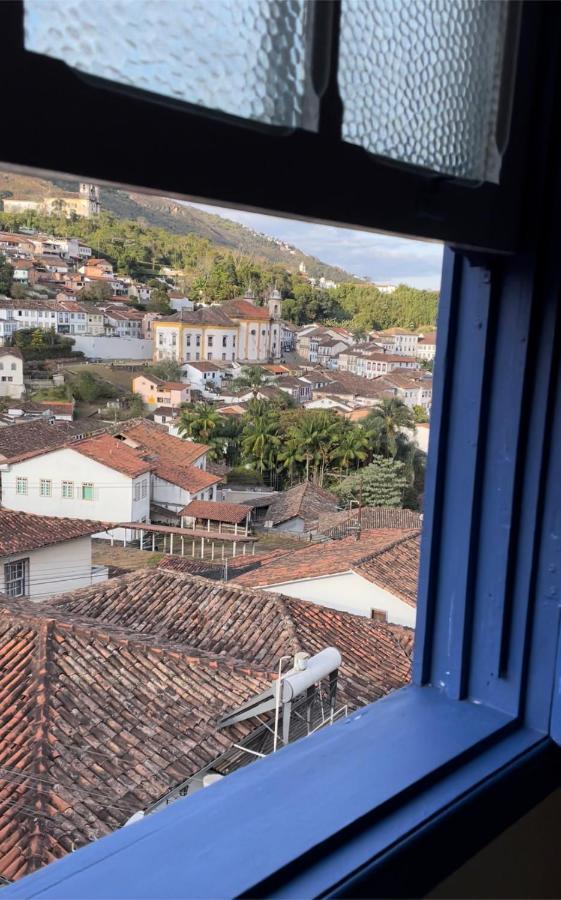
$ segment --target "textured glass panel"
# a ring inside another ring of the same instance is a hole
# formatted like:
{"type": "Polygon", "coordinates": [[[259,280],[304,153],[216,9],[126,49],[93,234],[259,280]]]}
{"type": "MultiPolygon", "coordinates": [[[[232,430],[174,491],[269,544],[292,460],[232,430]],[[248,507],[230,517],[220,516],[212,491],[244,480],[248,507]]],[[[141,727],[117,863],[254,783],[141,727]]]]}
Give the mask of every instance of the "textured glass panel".
{"type": "Polygon", "coordinates": [[[25,0],[25,46],[29,50],[56,58],[83,72],[166,96],[270,124],[314,127],[309,120],[303,121],[306,75],[307,39],[310,7],[304,0],[135,0],[25,0]]]}
{"type": "Polygon", "coordinates": [[[495,139],[506,17],[508,4],[499,0],[343,0],[339,68],[339,86],[344,105],[343,136],[346,141],[359,145],[376,154],[448,174],[476,180],[498,181],[500,158],[495,139]]]}

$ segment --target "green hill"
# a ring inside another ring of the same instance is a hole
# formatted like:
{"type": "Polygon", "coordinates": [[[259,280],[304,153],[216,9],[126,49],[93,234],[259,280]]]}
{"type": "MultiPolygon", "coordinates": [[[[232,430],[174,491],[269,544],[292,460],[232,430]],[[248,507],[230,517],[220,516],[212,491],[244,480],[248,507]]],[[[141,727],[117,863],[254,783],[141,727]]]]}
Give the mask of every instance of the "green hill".
{"type": "MultiPolygon", "coordinates": [[[[307,273],[313,277],[323,276],[338,283],[356,280],[356,276],[337,267],[329,265],[304,253],[297,248],[269,238],[222,216],[208,213],[176,200],[120,189],[102,187],[100,192],[102,208],[119,218],[139,221],[145,224],[161,228],[178,235],[195,235],[206,239],[221,248],[273,265],[280,265],[291,272],[296,272],[301,262],[305,264],[307,273]]],[[[7,197],[31,200],[40,200],[48,196],[62,196],[68,192],[77,192],[78,181],[56,179],[50,180],[0,171],[0,199],[7,197]]]]}

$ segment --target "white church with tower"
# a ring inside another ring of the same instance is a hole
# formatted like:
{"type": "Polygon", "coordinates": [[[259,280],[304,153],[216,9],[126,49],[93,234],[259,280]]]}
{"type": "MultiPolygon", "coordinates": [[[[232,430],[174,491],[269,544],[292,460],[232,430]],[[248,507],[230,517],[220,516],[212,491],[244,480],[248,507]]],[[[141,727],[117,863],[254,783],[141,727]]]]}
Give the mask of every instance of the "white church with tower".
{"type": "Polygon", "coordinates": [[[98,214],[101,208],[99,186],[81,181],[78,193],[65,192],[55,197],[46,197],[41,200],[28,200],[13,198],[7,198],[3,200],[3,208],[5,212],[35,211],[52,215],[64,215],[69,218],[72,214],[88,218],[98,214]]]}

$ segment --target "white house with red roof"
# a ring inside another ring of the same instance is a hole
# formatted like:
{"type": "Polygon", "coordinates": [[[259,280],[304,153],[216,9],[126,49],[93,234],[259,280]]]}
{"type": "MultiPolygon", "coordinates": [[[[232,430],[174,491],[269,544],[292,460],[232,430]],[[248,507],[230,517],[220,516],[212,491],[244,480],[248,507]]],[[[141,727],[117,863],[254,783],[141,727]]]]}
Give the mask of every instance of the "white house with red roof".
{"type": "Polygon", "coordinates": [[[106,579],[108,575],[107,567],[92,565],[91,536],[99,530],[101,523],[88,520],[36,515],[0,508],[0,592],[11,598],[26,598],[36,601],[43,601],[60,592],[90,586],[106,579]]]}

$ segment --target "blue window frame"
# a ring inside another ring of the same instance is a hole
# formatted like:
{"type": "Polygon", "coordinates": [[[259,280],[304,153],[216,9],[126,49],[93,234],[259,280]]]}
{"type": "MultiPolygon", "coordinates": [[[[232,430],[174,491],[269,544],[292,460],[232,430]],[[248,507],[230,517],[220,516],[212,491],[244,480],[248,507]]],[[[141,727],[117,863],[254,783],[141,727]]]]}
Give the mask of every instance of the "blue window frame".
{"type": "MultiPolygon", "coordinates": [[[[445,250],[427,478],[413,684],[201,792],[85,848],[5,889],[7,897],[118,897],[376,895],[396,859],[403,878],[404,862],[430,831],[446,836],[456,816],[482,803],[488,821],[498,819],[493,798],[519,781],[527,805],[559,782],[561,767],[553,742],[561,740],[559,623],[561,506],[561,355],[559,222],[561,181],[558,163],[561,11],[558,4],[523,3],[511,141],[501,186],[482,190],[393,168],[337,145],[336,103],[321,102],[325,121],[318,138],[295,134],[291,140],[242,131],[238,122],[209,125],[185,110],[182,122],[193,126],[176,168],[172,147],[165,172],[150,167],[159,154],[146,151],[147,167],[143,175],[127,156],[93,157],[77,168],[89,176],[213,197],[208,176],[220,170],[206,141],[209,135],[252,168],[246,184],[240,168],[236,190],[221,200],[455,241],[445,250]],[[276,152],[285,154],[273,187],[258,177],[260,155],[272,171],[276,152]],[[350,172],[340,179],[345,197],[335,191],[327,214],[324,174],[350,172]],[[380,206],[368,215],[372,184],[381,189],[380,206]],[[316,198],[311,159],[323,181],[321,199],[316,198]],[[196,191],[181,181],[187,171],[201,179],[196,191]],[[281,175],[286,170],[294,180],[293,191],[281,175]],[[218,133],[231,136],[231,142],[216,140],[218,133]]],[[[173,132],[181,113],[158,113],[137,98],[113,98],[96,87],[68,83],[67,96],[85,95],[115,121],[126,105],[131,124],[141,111],[153,125],[168,120],[173,132]]],[[[44,151],[26,140],[26,122],[8,135],[9,159],[35,163],[51,170],[53,152],[64,163],[69,149],[49,140],[44,151]]],[[[64,67],[36,58],[29,71],[36,84],[61,84],[64,67]]],[[[445,873],[441,840],[430,874],[445,873]]],[[[334,80],[329,78],[324,97],[333,101],[334,80]]]]}

